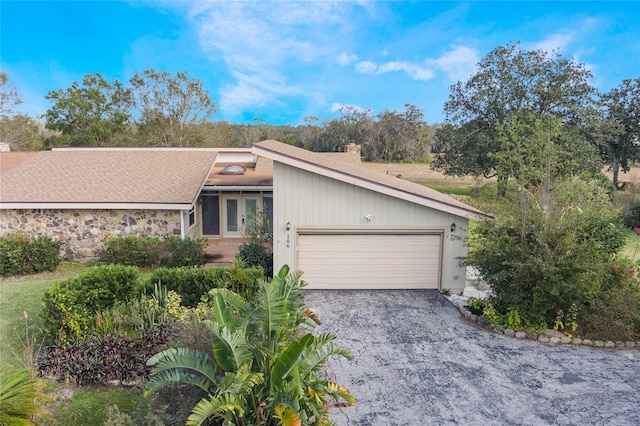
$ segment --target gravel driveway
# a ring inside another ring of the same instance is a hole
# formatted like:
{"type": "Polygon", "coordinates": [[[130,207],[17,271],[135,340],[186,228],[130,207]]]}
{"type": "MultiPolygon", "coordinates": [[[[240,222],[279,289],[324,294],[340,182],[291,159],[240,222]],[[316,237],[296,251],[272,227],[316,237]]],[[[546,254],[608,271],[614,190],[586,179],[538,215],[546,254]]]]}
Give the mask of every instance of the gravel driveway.
{"type": "Polygon", "coordinates": [[[548,345],[512,338],[482,330],[460,319],[460,314],[450,302],[436,291],[366,291],[306,290],[305,304],[317,313],[323,322],[317,331],[336,333],[338,344],[349,349],[354,356],[354,361],[334,360],[328,372],[349,389],[358,400],[357,406],[332,410],[332,418],[340,425],[544,425],[549,424],[588,425],[640,425],[640,351],[597,349],[581,347],[548,345]]]}

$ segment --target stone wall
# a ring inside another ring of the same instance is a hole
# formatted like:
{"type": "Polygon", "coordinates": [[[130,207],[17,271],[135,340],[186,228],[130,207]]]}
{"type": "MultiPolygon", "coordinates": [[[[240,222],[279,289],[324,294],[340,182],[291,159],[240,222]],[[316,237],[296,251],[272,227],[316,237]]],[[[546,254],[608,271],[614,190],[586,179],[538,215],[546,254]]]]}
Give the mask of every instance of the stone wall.
{"type": "Polygon", "coordinates": [[[112,237],[119,236],[159,237],[180,236],[180,220],[179,211],[157,210],[65,210],[35,209],[33,210],[0,210],[0,235],[21,231],[33,236],[47,235],[62,243],[61,256],[66,260],[82,260],[97,259],[101,254],[105,241],[112,237]]]}

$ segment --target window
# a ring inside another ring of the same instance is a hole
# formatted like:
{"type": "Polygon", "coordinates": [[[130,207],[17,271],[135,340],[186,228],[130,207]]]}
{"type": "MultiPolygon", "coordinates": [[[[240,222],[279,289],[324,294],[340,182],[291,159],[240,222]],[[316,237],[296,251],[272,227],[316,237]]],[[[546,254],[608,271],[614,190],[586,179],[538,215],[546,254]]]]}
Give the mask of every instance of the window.
{"type": "Polygon", "coordinates": [[[193,205],[188,214],[189,214],[189,227],[193,227],[195,225],[196,221],[196,210],[195,205],[193,205]]]}

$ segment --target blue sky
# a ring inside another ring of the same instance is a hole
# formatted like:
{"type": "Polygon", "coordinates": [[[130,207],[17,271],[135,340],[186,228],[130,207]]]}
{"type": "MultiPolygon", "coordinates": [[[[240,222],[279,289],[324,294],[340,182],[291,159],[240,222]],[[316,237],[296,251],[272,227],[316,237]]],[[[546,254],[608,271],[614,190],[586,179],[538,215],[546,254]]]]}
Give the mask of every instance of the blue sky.
{"type": "Polygon", "coordinates": [[[257,117],[271,124],[301,124],[304,116],[316,116],[323,119],[339,116],[339,107],[349,105],[379,113],[385,109],[401,111],[408,102],[423,110],[428,123],[441,122],[450,85],[473,74],[476,63],[495,47],[519,40],[526,49],[556,50],[585,64],[593,73],[592,85],[604,92],[620,84],[623,78],[640,78],[640,1],[568,2],[451,2],[420,1],[408,2],[308,2],[110,1],[1,1],[0,63],[23,98],[21,111],[34,116],[44,113],[50,105],[44,97],[48,91],[68,87],[85,74],[100,73],[109,80],[128,80],[135,70],[187,71],[190,76],[201,80],[220,108],[214,119],[246,124],[257,117]]]}

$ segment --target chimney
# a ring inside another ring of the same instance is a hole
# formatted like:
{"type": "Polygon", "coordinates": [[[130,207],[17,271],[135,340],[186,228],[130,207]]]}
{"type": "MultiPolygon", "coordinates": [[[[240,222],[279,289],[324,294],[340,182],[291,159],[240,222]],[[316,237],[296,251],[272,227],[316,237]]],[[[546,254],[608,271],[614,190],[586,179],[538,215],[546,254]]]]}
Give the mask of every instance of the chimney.
{"type": "Polygon", "coordinates": [[[349,141],[349,142],[345,147],[345,152],[357,154],[359,157],[361,154],[361,147],[360,145],[356,145],[354,141],[349,141]]]}

